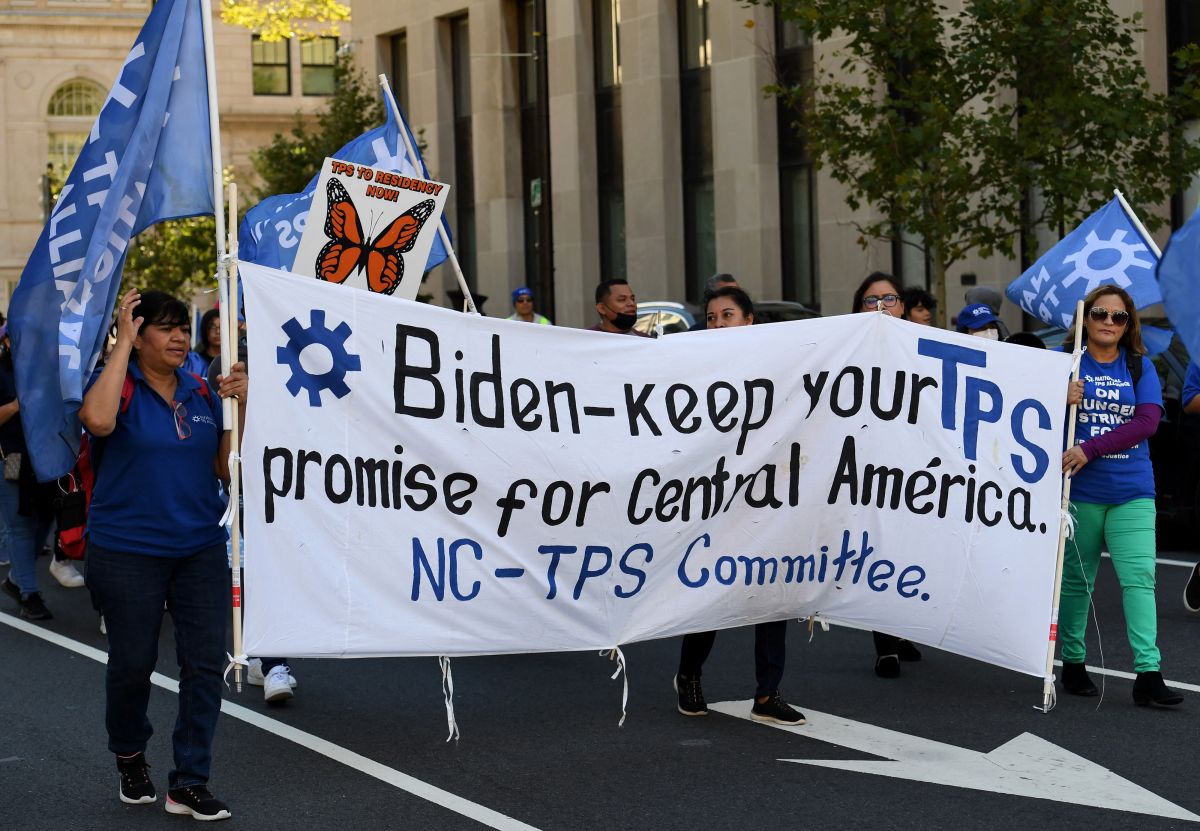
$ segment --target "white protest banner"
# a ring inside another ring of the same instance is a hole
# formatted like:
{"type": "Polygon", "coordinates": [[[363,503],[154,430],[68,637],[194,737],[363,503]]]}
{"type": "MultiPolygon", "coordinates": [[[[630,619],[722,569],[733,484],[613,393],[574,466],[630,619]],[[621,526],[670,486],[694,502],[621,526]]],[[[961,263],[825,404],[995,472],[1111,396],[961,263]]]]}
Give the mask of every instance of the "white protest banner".
{"type": "Polygon", "coordinates": [[[891,633],[1040,677],[1044,672],[1059,524],[1060,462],[1070,356],[991,342],[869,314],[703,332],[658,341],[485,318],[329,286],[245,266],[252,393],[245,441],[247,569],[246,651],[250,654],[334,657],[486,654],[606,648],[645,639],[813,614],[891,633]]]}
{"type": "Polygon", "coordinates": [[[448,185],[361,164],[325,158],[292,270],[296,274],[415,300],[449,190],[448,185]]]}

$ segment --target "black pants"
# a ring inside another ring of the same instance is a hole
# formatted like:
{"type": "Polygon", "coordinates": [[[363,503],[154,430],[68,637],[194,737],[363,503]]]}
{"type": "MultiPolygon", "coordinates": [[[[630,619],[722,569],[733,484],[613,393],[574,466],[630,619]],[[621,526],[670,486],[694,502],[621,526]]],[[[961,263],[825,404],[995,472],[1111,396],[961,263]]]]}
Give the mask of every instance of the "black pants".
{"type": "Polygon", "coordinates": [[[900,638],[884,633],[873,631],[872,633],[877,656],[894,655],[898,653],[900,638]]]}
{"type": "MultiPolygon", "coordinates": [[[[755,624],[755,665],[757,689],[756,696],[765,696],[779,689],[785,667],[785,645],[787,620],[755,624]]],[[[701,676],[703,664],[710,654],[717,632],[711,631],[685,635],[682,642],[678,674],[688,676],[701,676]]]]}

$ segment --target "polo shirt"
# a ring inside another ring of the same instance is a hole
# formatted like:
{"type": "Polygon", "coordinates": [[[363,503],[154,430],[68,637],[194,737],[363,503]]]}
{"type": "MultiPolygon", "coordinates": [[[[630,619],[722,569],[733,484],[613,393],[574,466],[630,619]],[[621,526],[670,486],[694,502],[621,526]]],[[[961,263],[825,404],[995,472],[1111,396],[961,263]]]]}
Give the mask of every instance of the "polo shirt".
{"type": "MultiPolygon", "coordinates": [[[[174,408],[149,385],[135,360],[130,362],[128,372],[135,385],[126,411],[117,413],[116,427],[110,435],[95,440],[98,470],[88,521],[89,538],[98,545],[120,551],[164,557],[185,557],[210,546],[225,545],[225,530],[219,523],[225,509],[213,467],[223,429],[221,406],[214,391],[207,401],[200,391],[201,379],[178,369],[176,397],[191,435],[181,439],[174,408]]],[[[96,372],[88,387],[99,377],[96,372]]]]}
{"type": "MultiPolygon", "coordinates": [[[[1085,350],[1080,363],[1080,377],[1084,382],[1083,399],[1077,410],[1076,443],[1080,443],[1130,422],[1138,404],[1155,404],[1162,408],[1161,384],[1156,370],[1149,358],[1142,356],[1142,373],[1135,387],[1126,362],[1125,350],[1122,346],[1113,362],[1099,362],[1085,350]]],[[[1147,439],[1128,449],[1094,459],[1076,473],[1072,481],[1071,500],[1111,505],[1123,504],[1135,498],[1155,498],[1155,488],[1153,472],[1147,439]]]]}

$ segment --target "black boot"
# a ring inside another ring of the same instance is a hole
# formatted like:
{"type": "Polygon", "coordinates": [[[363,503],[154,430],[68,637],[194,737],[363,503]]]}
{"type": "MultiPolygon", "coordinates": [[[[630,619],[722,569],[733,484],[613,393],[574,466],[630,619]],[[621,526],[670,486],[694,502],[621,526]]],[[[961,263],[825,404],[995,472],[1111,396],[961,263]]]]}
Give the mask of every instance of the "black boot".
{"type": "Polygon", "coordinates": [[[1094,697],[1099,695],[1099,691],[1086,672],[1085,663],[1072,663],[1063,661],[1061,681],[1064,691],[1072,695],[1087,697],[1094,697]]]}
{"type": "Polygon", "coordinates": [[[1183,699],[1182,695],[1166,686],[1163,680],[1161,672],[1138,672],[1133,689],[1133,698],[1136,705],[1141,706],[1153,705],[1158,706],[1173,706],[1182,703],[1183,699]]]}

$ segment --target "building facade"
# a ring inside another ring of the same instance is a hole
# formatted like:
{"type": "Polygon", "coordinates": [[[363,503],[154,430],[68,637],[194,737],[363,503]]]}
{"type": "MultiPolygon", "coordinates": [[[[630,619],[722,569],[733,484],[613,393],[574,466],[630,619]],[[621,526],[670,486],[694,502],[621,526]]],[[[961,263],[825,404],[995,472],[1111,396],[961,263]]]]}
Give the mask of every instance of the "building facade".
{"type": "MultiPolygon", "coordinates": [[[[839,41],[812,44],[765,6],[746,7],[735,0],[354,0],[355,56],[364,70],[388,74],[412,124],[426,143],[425,157],[433,175],[453,185],[447,212],[472,290],[489,298],[485,312],[507,315],[510,289],[527,284],[537,293],[539,309],[564,326],[594,323],[593,287],[601,278],[625,275],[641,299],[697,301],[705,278],[715,272],[732,272],[755,298],[797,300],[829,314],[847,311],[856,284],[873,269],[893,272],[908,285],[926,284],[924,255],[912,247],[876,241],[862,247],[856,226],[871,215],[848,208],[843,189],[815,167],[778,104],[762,90],[776,81],[798,79],[836,58],[839,41]]],[[[1113,0],[1117,12],[1141,12],[1146,32],[1139,39],[1152,89],[1167,89],[1168,20],[1177,1],[1113,0]]],[[[946,282],[951,316],[971,284],[1002,289],[1022,270],[1012,259],[971,257],[953,266],[946,282]]],[[[446,303],[455,285],[447,266],[430,274],[425,289],[446,303]]],[[[1019,328],[1020,311],[1005,304],[1004,318],[1019,328]]],[[[1166,213],[1171,206],[1140,206],[1142,210],[1166,213]]]]}
{"type": "MultiPolygon", "coordinates": [[[[0,0],[0,308],[4,309],[46,220],[54,183],[64,181],[152,5],[150,0],[0,0]]],[[[232,167],[239,182],[252,182],[251,154],[278,133],[288,133],[298,114],[319,109],[333,88],[333,58],[339,44],[336,39],[264,44],[243,29],[222,24],[217,13],[213,26],[224,167],[232,167]]]]}
{"type": "MultiPolygon", "coordinates": [[[[703,281],[714,272],[732,272],[755,298],[795,300],[829,314],[847,311],[854,287],[870,270],[890,271],[908,285],[926,284],[927,266],[916,248],[877,241],[861,246],[857,227],[872,216],[846,206],[844,189],[814,165],[785,111],[762,90],[771,83],[803,79],[818,66],[835,66],[839,41],[810,43],[766,6],[745,7],[737,0],[353,0],[354,23],[336,39],[268,44],[217,20],[214,28],[224,162],[244,185],[253,182],[250,154],[321,105],[332,88],[332,60],[339,49],[367,72],[386,74],[421,143],[432,175],[452,185],[446,211],[467,280],[487,314],[508,315],[510,290],[526,284],[536,292],[538,309],[563,326],[595,323],[593,286],[608,276],[626,276],[643,300],[699,301],[703,281]]],[[[150,7],[151,0],[0,0],[0,307],[5,306],[48,212],[47,173],[64,177],[150,7]]],[[[1142,12],[1146,32],[1138,39],[1153,90],[1168,88],[1167,49],[1200,39],[1200,17],[1185,0],[1111,0],[1118,13],[1142,12]]],[[[947,274],[948,313],[954,314],[968,285],[1006,286],[1022,269],[1012,259],[968,257],[947,274]]],[[[424,288],[436,302],[458,305],[457,284],[447,264],[430,273],[424,288]]],[[[1137,207],[1182,221],[1198,196],[1194,187],[1173,205],[1137,207]]],[[[1020,326],[1020,311],[1005,304],[1008,325],[1020,326]]]]}

